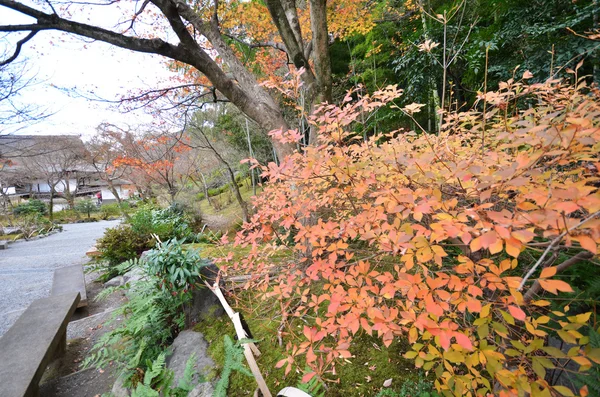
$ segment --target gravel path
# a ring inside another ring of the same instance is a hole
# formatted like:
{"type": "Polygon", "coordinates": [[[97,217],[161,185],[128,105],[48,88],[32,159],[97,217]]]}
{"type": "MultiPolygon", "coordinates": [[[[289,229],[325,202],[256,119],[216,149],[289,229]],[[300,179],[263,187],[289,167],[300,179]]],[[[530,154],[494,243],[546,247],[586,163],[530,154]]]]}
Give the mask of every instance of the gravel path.
{"type": "Polygon", "coordinates": [[[33,300],[48,296],[51,286],[54,269],[75,264],[83,264],[87,262],[86,251],[94,244],[96,239],[102,236],[106,228],[116,226],[120,221],[103,221],[98,222],[64,225],[63,233],[59,233],[37,240],[12,243],[6,250],[0,250],[0,337],[10,327],[33,300]]]}

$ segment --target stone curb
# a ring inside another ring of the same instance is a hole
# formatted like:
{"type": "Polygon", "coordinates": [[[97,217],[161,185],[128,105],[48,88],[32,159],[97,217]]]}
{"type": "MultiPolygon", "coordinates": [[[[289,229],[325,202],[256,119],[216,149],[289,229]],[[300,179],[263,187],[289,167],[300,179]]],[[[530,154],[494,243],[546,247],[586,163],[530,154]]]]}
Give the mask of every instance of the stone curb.
{"type": "Polygon", "coordinates": [[[15,242],[32,241],[38,240],[49,236],[64,231],[62,230],[54,230],[50,232],[45,234],[32,237],[28,239],[24,238],[21,238],[13,240],[6,240],[8,245],[15,243],[15,242]]]}
{"type": "Polygon", "coordinates": [[[39,240],[57,233],[62,233],[62,229],[60,230],[52,230],[52,231],[45,234],[40,235],[31,237],[32,238],[19,238],[15,240],[5,240],[9,245],[14,243],[18,243],[22,241],[32,241],[39,240]]]}

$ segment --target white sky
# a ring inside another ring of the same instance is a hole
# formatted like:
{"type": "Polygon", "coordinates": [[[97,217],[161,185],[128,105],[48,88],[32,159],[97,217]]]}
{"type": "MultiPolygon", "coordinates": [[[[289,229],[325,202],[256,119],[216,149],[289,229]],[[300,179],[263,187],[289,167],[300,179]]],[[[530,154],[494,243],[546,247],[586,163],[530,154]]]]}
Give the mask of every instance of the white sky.
{"type": "MultiPolygon", "coordinates": [[[[85,93],[92,92],[105,99],[114,100],[133,92],[167,86],[168,79],[174,75],[166,69],[165,58],[155,55],[143,54],[117,48],[101,42],[94,42],[70,35],[50,31],[39,33],[24,46],[19,59],[26,59],[28,67],[39,83],[22,91],[19,102],[35,104],[48,109],[56,114],[42,121],[19,130],[18,134],[76,134],[84,137],[93,135],[97,126],[103,122],[134,125],[151,123],[153,119],[142,110],[125,114],[114,109],[114,105],[93,101],[67,94],[64,89],[85,93]]],[[[0,6],[0,24],[17,23],[11,12],[0,6]]],[[[17,22],[28,23],[27,18],[17,22]]]]}

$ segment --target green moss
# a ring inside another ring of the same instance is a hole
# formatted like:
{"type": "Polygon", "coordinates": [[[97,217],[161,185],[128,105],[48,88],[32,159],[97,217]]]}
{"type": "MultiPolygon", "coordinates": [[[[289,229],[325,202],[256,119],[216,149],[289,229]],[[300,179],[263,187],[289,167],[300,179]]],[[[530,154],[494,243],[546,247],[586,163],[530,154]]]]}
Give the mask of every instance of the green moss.
{"type": "MultiPolygon", "coordinates": [[[[385,380],[392,378],[393,389],[399,388],[407,380],[417,380],[420,372],[414,368],[414,362],[405,359],[401,356],[409,349],[408,342],[401,340],[395,340],[390,347],[384,347],[379,338],[362,333],[356,336],[350,349],[354,357],[336,366],[337,377],[335,382],[327,382],[328,389],[325,394],[326,397],[351,396],[368,396],[375,395],[380,391],[385,380]]],[[[296,386],[300,383],[303,373],[295,368],[286,376],[283,368],[275,369],[276,363],[287,356],[285,345],[290,339],[284,336],[284,347],[279,346],[277,331],[280,324],[273,302],[262,301],[258,302],[252,292],[247,292],[242,295],[243,303],[239,306],[248,307],[251,301],[254,309],[252,313],[244,312],[244,317],[262,354],[256,361],[270,389],[274,393],[287,386],[296,386]]],[[[217,365],[211,379],[219,375],[224,361],[224,349],[223,336],[227,334],[231,337],[236,336],[233,326],[227,315],[219,318],[209,318],[196,325],[195,330],[203,333],[209,345],[209,353],[217,365]]],[[[229,396],[248,396],[253,394],[256,387],[255,381],[242,374],[234,373],[230,378],[229,396]]],[[[306,323],[297,319],[292,325],[299,328],[306,323]]]]}
{"type": "MultiPolygon", "coordinates": [[[[207,243],[185,244],[186,249],[197,249],[202,259],[210,259],[227,256],[229,252],[233,252],[232,262],[238,262],[250,255],[251,247],[236,247],[232,244],[224,245],[219,245],[207,243]]],[[[290,260],[290,249],[284,249],[273,253],[273,255],[269,257],[271,263],[276,265],[277,264],[290,260]]]]}

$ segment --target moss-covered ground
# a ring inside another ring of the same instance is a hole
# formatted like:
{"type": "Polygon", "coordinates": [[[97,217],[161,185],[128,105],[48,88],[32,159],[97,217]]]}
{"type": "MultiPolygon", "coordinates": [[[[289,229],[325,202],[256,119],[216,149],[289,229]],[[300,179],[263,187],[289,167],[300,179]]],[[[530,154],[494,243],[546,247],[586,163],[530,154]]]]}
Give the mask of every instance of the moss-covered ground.
{"type": "MultiPolygon", "coordinates": [[[[386,380],[392,379],[391,389],[398,390],[406,380],[418,380],[420,373],[414,366],[414,361],[403,359],[403,355],[409,348],[406,341],[396,339],[389,348],[384,347],[379,338],[359,332],[355,337],[350,349],[352,357],[336,365],[336,376],[329,375],[322,381],[324,394],[315,394],[329,397],[348,396],[375,396],[381,391],[386,380]]],[[[281,323],[281,315],[273,301],[263,300],[255,290],[237,291],[235,298],[229,297],[229,302],[235,310],[242,313],[262,354],[256,361],[271,391],[275,393],[287,386],[298,387],[304,372],[304,367],[295,368],[286,376],[283,368],[275,368],[276,363],[287,356],[285,345],[289,342],[300,342],[292,334],[301,335],[302,326],[311,319],[296,319],[284,328],[283,345],[282,347],[276,334],[281,323]]],[[[208,318],[196,325],[195,329],[203,333],[210,346],[208,351],[217,365],[213,376],[218,376],[225,360],[223,335],[236,336],[233,326],[227,315],[219,318],[208,318]]],[[[231,375],[228,396],[252,396],[257,385],[254,379],[239,373],[231,375]]],[[[221,247],[209,244],[194,244],[204,258],[209,258],[226,254],[232,247],[221,247]]],[[[248,254],[249,248],[237,249],[232,249],[234,253],[234,260],[239,260],[248,254]]],[[[273,261],[290,259],[283,253],[273,261]]]]}

